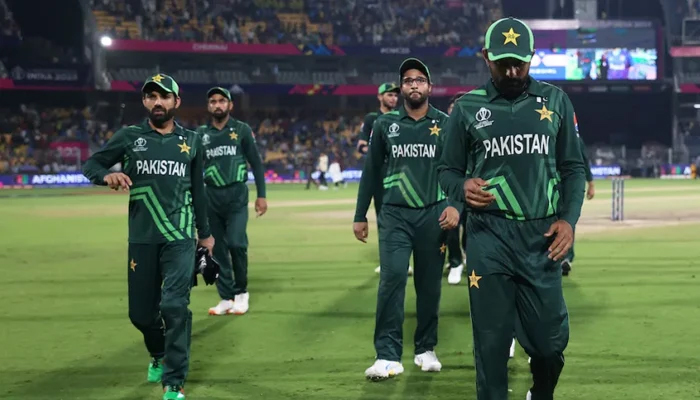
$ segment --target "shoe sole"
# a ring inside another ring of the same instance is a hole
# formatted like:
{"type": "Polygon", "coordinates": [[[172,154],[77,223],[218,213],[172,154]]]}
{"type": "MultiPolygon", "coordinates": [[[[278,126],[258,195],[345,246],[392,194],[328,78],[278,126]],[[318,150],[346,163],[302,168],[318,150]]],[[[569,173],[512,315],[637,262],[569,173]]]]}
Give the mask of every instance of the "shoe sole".
{"type": "Polygon", "coordinates": [[[396,377],[402,373],[392,373],[394,374],[390,374],[387,376],[379,376],[367,375],[365,376],[367,380],[374,382],[378,382],[388,380],[396,377]]]}
{"type": "Polygon", "coordinates": [[[209,310],[208,313],[209,316],[222,316],[231,315],[235,313],[231,310],[228,310],[224,313],[223,314],[215,312],[216,311],[209,310]]]}
{"type": "Polygon", "coordinates": [[[433,367],[425,369],[426,368],[423,368],[422,364],[419,364],[414,362],[414,364],[419,367],[420,367],[422,372],[440,372],[442,366],[438,367],[433,366],[433,367]]]}

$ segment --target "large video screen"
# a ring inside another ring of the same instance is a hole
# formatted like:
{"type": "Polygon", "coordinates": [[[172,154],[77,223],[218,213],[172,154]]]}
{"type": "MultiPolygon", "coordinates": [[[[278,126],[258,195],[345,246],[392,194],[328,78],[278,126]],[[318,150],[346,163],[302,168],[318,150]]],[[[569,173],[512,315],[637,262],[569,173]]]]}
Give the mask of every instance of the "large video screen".
{"type": "Polygon", "coordinates": [[[588,80],[657,80],[657,49],[597,48],[581,48],[579,49],[537,49],[531,63],[530,75],[537,79],[567,81],[588,80]]]}

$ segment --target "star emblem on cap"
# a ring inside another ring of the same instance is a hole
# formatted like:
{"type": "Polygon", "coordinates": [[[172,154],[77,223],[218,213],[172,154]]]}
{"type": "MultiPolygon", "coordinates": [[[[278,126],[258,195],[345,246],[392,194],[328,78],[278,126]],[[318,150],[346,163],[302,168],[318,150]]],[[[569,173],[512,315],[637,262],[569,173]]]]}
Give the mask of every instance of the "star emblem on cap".
{"type": "Polygon", "coordinates": [[[547,109],[545,105],[543,103],[542,108],[543,109],[535,110],[535,111],[540,114],[540,121],[544,120],[545,119],[550,120],[548,121],[553,122],[552,119],[553,112],[547,109]]]}
{"type": "Polygon", "coordinates": [[[178,144],[178,148],[179,146],[181,150],[181,153],[185,153],[189,154],[191,147],[186,144],[188,143],[185,142],[181,144],[178,144]]]}
{"type": "Polygon", "coordinates": [[[153,75],[152,79],[154,82],[159,83],[162,81],[163,77],[162,75],[158,74],[154,76],[153,75]]]}
{"type": "Polygon", "coordinates": [[[508,32],[504,32],[502,33],[505,37],[504,44],[512,43],[516,46],[518,45],[517,41],[517,37],[522,36],[514,31],[512,27],[508,32]]]}

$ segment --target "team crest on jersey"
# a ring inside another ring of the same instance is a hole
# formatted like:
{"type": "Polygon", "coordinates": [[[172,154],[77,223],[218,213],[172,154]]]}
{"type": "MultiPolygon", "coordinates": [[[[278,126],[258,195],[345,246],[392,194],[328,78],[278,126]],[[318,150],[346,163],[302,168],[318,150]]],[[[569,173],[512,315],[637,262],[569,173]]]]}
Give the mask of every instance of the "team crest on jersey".
{"type": "Polygon", "coordinates": [[[491,118],[491,111],[485,107],[481,107],[475,115],[475,118],[478,123],[475,125],[475,129],[479,129],[490,126],[495,122],[489,118],[491,118]]]}
{"type": "Polygon", "coordinates": [[[204,145],[208,145],[210,142],[210,136],[208,134],[204,134],[202,137],[202,144],[204,145]]]}
{"type": "Polygon", "coordinates": [[[389,134],[387,135],[389,138],[398,137],[400,134],[399,130],[400,128],[398,124],[394,123],[392,123],[389,127],[389,134]]]}
{"type": "Polygon", "coordinates": [[[147,149],[146,145],[148,141],[144,138],[139,138],[135,140],[134,145],[133,151],[135,152],[139,152],[146,151],[147,149]]]}

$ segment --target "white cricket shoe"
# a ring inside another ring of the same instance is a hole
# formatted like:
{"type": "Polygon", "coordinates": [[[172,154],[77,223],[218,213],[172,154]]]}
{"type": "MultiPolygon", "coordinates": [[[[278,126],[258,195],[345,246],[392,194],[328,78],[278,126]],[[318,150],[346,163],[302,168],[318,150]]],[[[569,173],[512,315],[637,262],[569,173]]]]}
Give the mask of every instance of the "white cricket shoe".
{"type": "Polygon", "coordinates": [[[532,398],[531,392],[529,390],[526,397],[526,400],[531,400],[532,398]]]}
{"type": "Polygon", "coordinates": [[[403,373],[404,369],[401,363],[392,361],[384,360],[376,360],[374,364],[365,371],[366,378],[375,381],[383,380],[391,378],[403,373]]]}
{"type": "Polygon", "coordinates": [[[412,276],[414,271],[413,270],[412,266],[409,265],[408,270],[408,276],[412,276]]]}
{"type": "Polygon", "coordinates": [[[233,314],[234,304],[234,300],[222,300],[214,307],[209,308],[208,314],[212,316],[218,316],[222,315],[233,314]]]}
{"type": "Polygon", "coordinates": [[[531,357],[529,357],[528,360],[528,364],[531,364],[531,357]]]}
{"type": "Polygon", "coordinates": [[[461,264],[458,266],[450,269],[450,271],[448,277],[448,283],[452,285],[456,285],[460,283],[461,281],[464,268],[464,264],[461,264]]]}
{"type": "Polygon", "coordinates": [[[242,293],[235,296],[234,301],[233,310],[233,314],[240,315],[247,313],[249,306],[249,294],[248,292],[242,293]]]}
{"type": "Polygon", "coordinates": [[[438,372],[441,370],[442,366],[437,357],[434,351],[427,351],[414,357],[414,363],[421,368],[422,372],[438,372]]]}
{"type": "Polygon", "coordinates": [[[375,273],[379,274],[381,271],[381,266],[378,266],[377,268],[376,266],[375,273]]]}
{"type": "Polygon", "coordinates": [[[515,354],[515,345],[516,341],[514,338],[510,347],[509,357],[512,358],[514,358],[515,354]]]}

